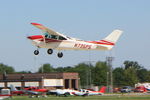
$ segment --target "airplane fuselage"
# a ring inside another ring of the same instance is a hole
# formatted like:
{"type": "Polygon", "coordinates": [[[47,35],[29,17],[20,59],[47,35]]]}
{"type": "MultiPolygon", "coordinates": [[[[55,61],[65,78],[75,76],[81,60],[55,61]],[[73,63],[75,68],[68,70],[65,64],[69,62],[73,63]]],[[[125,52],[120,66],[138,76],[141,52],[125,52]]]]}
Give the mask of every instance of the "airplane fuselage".
{"type": "Polygon", "coordinates": [[[89,43],[82,41],[78,41],[66,40],[58,41],[60,40],[56,41],[58,40],[54,41],[51,42],[47,43],[46,43],[43,41],[32,41],[33,45],[34,45],[41,48],[48,48],[49,49],[50,48],[60,50],[91,50],[96,49],[97,46],[95,44],[89,43]]]}
{"type": "MultiPolygon", "coordinates": [[[[98,48],[97,49],[97,45],[102,44],[100,45],[104,45],[104,42],[99,42],[99,44],[94,43],[94,41],[90,41],[76,40],[66,39],[68,40],[60,40],[52,39],[44,38],[44,37],[43,35],[39,36],[38,34],[39,38],[33,38],[32,39],[32,44],[40,48],[45,48],[49,49],[49,48],[53,49],[62,50],[99,50],[99,49],[103,50],[104,49],[104,50],[108,48],[103,48],[104,47],[98,48]]],[[[36,37],[36,36],[35,34],[35,37],[36,37]]],[[[111,44],[110,45],[111,47],[111,44]]]]}

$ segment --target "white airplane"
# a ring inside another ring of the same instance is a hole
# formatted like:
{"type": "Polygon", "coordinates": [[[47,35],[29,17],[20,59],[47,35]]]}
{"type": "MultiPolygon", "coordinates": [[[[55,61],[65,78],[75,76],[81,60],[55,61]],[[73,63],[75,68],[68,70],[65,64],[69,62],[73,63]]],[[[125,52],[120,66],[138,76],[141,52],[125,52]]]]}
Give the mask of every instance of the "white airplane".
{"type": "Polygon", "coordinates": [[[106,87],[104,86],[98,91],[93,91],[82,89],[79,91],[73,92],[71,93],[77,96],[86,96],[99,95],[103,95],[105,93],[106,87]]]}
{"type": "Polygon", "coordinates": [[[116,43],[122,33],[122,31],[120,30],[115,30],[109,35],[105,38],[101,40],[95,41],[85,41],[74,38],[69,37],[58,32],[56,32],[40,24],[36,23],[30,23],[34,26],[42,30],[45,33],[42,35],[38,35],[28,36],[27,38],[31,40],[32,40],[32,44],[36,46],[37,48],[38,49],[34,51],[34,54],[37,55],[39,54],[39,48],[45,48],[49,49],[47,51],[48,54],[52,54],[53,53],[53,49],[56,49],[60,52],[58,52],[57,56],[60,58],[63,57],[63,53],[59,51],[63,50],[111,50],[116,43]]]}
{"type": "Polygon", "coordinates": [[[71,93],[77,92],[75,91],[77,90],[67,89],[57,89],[55,90],[51,90],[47,93],[49,94],[59,96],[63,96],[67,97],[69,95],[75,95],[71,93]]]}
{"type": "Polygon", "coordinates": [[[0,94],[0,100],[3,100],[9,98],[9,100],[12,96],[11,91],[10,93],[10,89],[1,89],[0,94]]]}

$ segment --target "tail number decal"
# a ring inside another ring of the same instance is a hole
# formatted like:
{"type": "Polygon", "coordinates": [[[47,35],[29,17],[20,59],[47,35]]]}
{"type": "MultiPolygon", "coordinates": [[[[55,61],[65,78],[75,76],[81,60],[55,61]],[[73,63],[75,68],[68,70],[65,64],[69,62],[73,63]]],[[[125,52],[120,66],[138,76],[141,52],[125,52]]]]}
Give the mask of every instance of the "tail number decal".
{"type": "Polygon", "coordinates": [[[91,46],[93,45],[81,44],[75,44],[74,47],[79,48],[87,49],[91,49],[91,46]]]}

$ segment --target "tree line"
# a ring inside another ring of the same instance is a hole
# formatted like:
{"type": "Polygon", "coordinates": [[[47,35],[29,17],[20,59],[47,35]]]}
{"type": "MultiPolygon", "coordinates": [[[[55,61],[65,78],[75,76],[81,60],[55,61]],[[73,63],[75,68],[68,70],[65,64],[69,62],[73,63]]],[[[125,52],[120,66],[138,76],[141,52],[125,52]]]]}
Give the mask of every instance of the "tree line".
{"type": "MultiPolygon", "coordinates": [[[[99,61],[94,65],[90,63],[79,63],[79,64],[75,66],[59,67],[56,68],[54,67],[50,64],[45,64],[40,67],[36,73],[41,73],[58,72],[77,72],[79,73],[80,81],[80,85],[83,87],[87,86],[93,84],[91,85],[98,86],[106,86],[107,84],[107,73],[109,70],[110,69],[106,62],[99,61]]],[[[141,83],[146,82],[150,82],[150,70],[147,69],[142,66],[135,61],[124,61],[123,66],[114,68],[113,69],[112,74],[113,72],[113,85],[116,87],[129,86],[133,86],[137,83],[139,82],[141,83]]],[[[31,73],[30,71],[26,71],[16,72],[14,68],[12,67],[1,63],[0,66],[0,72],[1,74],[6,73],[31,73]]]]}

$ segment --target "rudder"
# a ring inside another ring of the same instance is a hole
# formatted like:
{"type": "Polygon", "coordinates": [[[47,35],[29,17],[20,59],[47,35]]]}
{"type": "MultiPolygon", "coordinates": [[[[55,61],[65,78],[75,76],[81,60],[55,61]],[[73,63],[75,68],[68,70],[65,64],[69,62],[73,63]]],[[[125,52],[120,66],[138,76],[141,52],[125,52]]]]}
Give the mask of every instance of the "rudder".
{"type": "Polygon", "coordinates": [[[113,32],[104,39],[103,40],[111,42],[116,43],[119,38],[121,35],[123,31],[119,30],[114,30],[113,32]]]}
{"type": "Polygon", "coordinates": [[[104,93],[105,93],[106,87],[107,86],[103,86],[99,91],[99,92],[104,93]]]}

